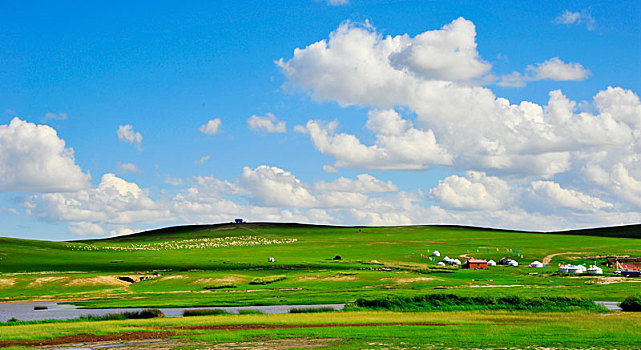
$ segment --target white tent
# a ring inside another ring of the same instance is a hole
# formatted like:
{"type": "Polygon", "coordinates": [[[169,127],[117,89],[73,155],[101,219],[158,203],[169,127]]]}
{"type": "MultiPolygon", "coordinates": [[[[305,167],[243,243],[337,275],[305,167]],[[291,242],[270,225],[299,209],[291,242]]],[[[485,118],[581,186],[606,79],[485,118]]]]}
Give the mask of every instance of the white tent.
{"type": "Polygon", "coordinates": [[[596,266],[593,266],[589,268],[588,267],[587,272],[588,274],[599,275],[603,274],[603,270],[600,268],[596,266]]]}
{"type": "Polygon", "coordinates": [[[541,268],[545,266],[540,262],[538,261],[533,261],[533,262],[529,264],[529,267],[536,268],[541,268]]]}
{"type": "Polygon", "coordinates": [[[440,252],[437,250],[435,250],[431,255],[435,257],[440,257],[440,252]]]}
{"type": "Polygon", "coordinates": [[[496,262],[494,260],[490,260],[487,262],[487,266],[496,266],[496,262]]]}
{"type": "Polygon", "coordinates": [[[517,261],[513,260],[509,260],[508,263],[509,266],[517,267],[519,265],[517,261]]]}
{"type": "Polygon", "coordinates": [[[435,265],[441,266],[445,266],[445,263],[443,262],[439,262],[435,265]]]}

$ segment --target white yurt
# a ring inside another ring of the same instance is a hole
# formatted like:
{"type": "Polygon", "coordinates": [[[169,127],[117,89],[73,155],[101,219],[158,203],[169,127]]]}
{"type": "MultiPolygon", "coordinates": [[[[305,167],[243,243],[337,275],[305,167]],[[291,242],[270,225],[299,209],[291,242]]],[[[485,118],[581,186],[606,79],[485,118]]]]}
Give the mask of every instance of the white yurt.
{"type": "Polygon", "coordinates": [[[509,260],[508,262],[508,266],[518,267],[517,266],[519,265],[517,261],[513,260],[509,260]]]}
{"type": "Polygon", "coordinates": [[[462,262],[458,259],[451,259],[450,262],[451,265],[460,265],[461,263],[462,262]]]}
{"type": "Polygon", "coordinates": [[[600,275],[603,274],[603,270],[600,268],[596,266],[593,266],[587,269],[587,271],[588,274],[596,275],[600,275]]]}
{"type": "Polygon", "coordinates": [[[529,267],[536,268],[541,268],[545,266],[540,262],[538,261],[533,261],[533,262],[529,264],[529,267]]]}
{"type": "Polygon", "coordinates": [[[431,255],[431,256],[436,257],[440,257],[440,252],[437,250],[435,250],[431,255]]]}
{"type": "Polygon", "coordinates": [[[570,266],[566,265],[561,265],[558,270],[559,273],[568,273],[569,271],[570,266]]]}
{"type": "Polygon", "coordinates": [[[585,266],[581,265],[577,265],[576,268],[576,272],[574,273],[584,273],[588,270],[587,269],[585,266]]]}
{"type": "Polygon", "coordinates": [[[443,262],[439,262],[435,265],[440,266],[445,266],[445,263],[443,262]]]}
{"type": "Polygon", "coordinates": [[[487,266],[496,266],[496,262],[494,260],[490,260],[487,262],[487,266]]]}

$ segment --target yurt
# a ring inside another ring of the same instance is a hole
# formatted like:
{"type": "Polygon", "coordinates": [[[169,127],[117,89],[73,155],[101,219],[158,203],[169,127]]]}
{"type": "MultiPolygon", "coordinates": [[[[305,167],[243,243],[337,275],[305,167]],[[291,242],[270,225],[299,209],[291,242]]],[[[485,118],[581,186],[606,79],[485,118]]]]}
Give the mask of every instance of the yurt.
{"type": "Polygon", "coordinates": [[[490,260],[487,262],[487,266],[496,266],[496,262],[494,260],[490,260]]]}
{"type": "Polygon", "coordinates": [[[600,268],[596,266],[593,266],[587,269],[587,271],[588,274],[596,275],[600,275],[603,274],[603,270],[600,268]]]}
{"type": "Polygon", "coordinates": [[[431,255],[431,256],[436,257],[440,257],[440,252],[437,250],[435,250],[431,255]]]}
{"type": "Polygon", "coordinates": [[[513,260],[509,260],[508,262],[508,266],[518,267],[517,266],[519,265],[517,261],[513,260]]]}
{"type": "Polygon", "coordinates": [[[541,268],[545,266],[540,262],[538,261],[533,261],[533,262],[529,264],[529,267],[536,268],[541,268]]]}
{"type": "Polygon", "coordinates": [[[445,266],[445,263],[443,262],[439,262],[435,265],[440,266],[445,266]]]}

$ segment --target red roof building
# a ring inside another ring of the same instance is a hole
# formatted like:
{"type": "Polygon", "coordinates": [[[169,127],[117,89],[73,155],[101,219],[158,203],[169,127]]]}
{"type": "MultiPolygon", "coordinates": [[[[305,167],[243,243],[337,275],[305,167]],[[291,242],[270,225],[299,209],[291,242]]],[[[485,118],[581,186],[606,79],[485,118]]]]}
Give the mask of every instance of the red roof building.
{"type": "Polygon", "coordinates": [[[483,259],[476,259],[472,257],[471,257],[463,264],[462,268],[473,269],[488,269],[487,261],[483,259]]]}

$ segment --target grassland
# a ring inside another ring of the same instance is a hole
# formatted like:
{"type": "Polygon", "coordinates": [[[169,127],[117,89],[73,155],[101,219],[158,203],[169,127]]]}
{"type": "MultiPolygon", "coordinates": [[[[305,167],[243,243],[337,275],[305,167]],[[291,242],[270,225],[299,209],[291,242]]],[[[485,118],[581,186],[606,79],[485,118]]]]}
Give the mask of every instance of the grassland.
{"type": "Polygon", "coordinates": [[[563,276],[556,272],[558,263],[595,264],[604,267],[605,256],[641,256],[641,245],[631,229],[623,235],[629,238],[587,235],[529,233],[441,226],[371,227],[340,227],[276,224],[232,224],[173,228],[105,240],[66,242],[35,241],[0,238],[0,301],[33,300],[86,300],[85,307],[117,307],[228,306],[286,304],[342,303],[355,300],[360,297],[407,296],[430,293],[445,293],[466,296],[488,295],[573,296],[601,300],[621,301],[641,287],[638,279],[613,277],[606,267],[604,276],[563,276]],[[436,263],[422,256],[435,250],[454,258],[463,255],[498,260],[505,255],[522,263],[518,268],[500,266],[486,270],[466,270],[436,267],[436,263]],[[526,267],[527,263],[554,255],[546,268],[536,269],[526,267]],[[275,257],[275,263],[267,262],[268,257],[275,257]]]}
{"type": "MultiPolygon", "coordinates": [[[[606,256],[641,256],[641,229],[637,226],[599,230],[556,233],[533,233],[446,226],[346,227],[259,223],[177,227],[103,240],[56,242],[0,238],[0,301],[43,300],[66,300],[88,308],[123,307],[187,307],[295,304],[352,303],[358,300],[412,300],[416,297],[449,294],[465,300],[516,300],[520,298],[584,298],[593,300],[620,301],[639,292],[641,279],[612,277],[612,269],[604,266],[606,256]],[[468,270],[436,266],[437,260],[425,259],[434,251],[463,260],[467,256],[496,260],[506,257],[518,260],[520,267],[497,266],[486,270],[468,270]],[[596,264],[604,268],[604,276],[559,275],[556,270],[559,263],[596,264]],[[545,268],[528,268],[527,263],[543,259],[551,260],[545,268]]],[[[198,347],[215,344],[222,346],[388,348],[436,348],[539,347],[562,348],[639,348],[640,315],[631,313],[604,313],[596,307],[590,311],[542,312],[500,310],[432,312],[359,311],[276,315],[226,315],[163,319],[31,324],[2,326],[0,344],[31,346],[43,339],[58,339],[58,343],[80,341],[85,332],[102,338],[92,340],[160,338],[169,347],[198,347]]]]}
{"type": "Polygon", "coordinates": [[[601,314],[590,312],[539,313],[494,311],[481,313],[477,312],[455,312],[334,312],[327,314],[233,315],[189,317],[176,319],[155,319],[28,325],[4,327],[0,333],[0,346],[17,345],[55,344],[56,340],[74,339],[86,341],[94,341],[143,339],[147,341],[157,339],[152,343],[138,344],[134,347],[156,346],[188,348],[197,348],[205,346],[210,348],[249,347],[276,348],[300,348],[313,345],[325,348],[387,349],[402,348],[585,348],[603,348],[634,349],[639,347],[641,314],[601,314]]]}

